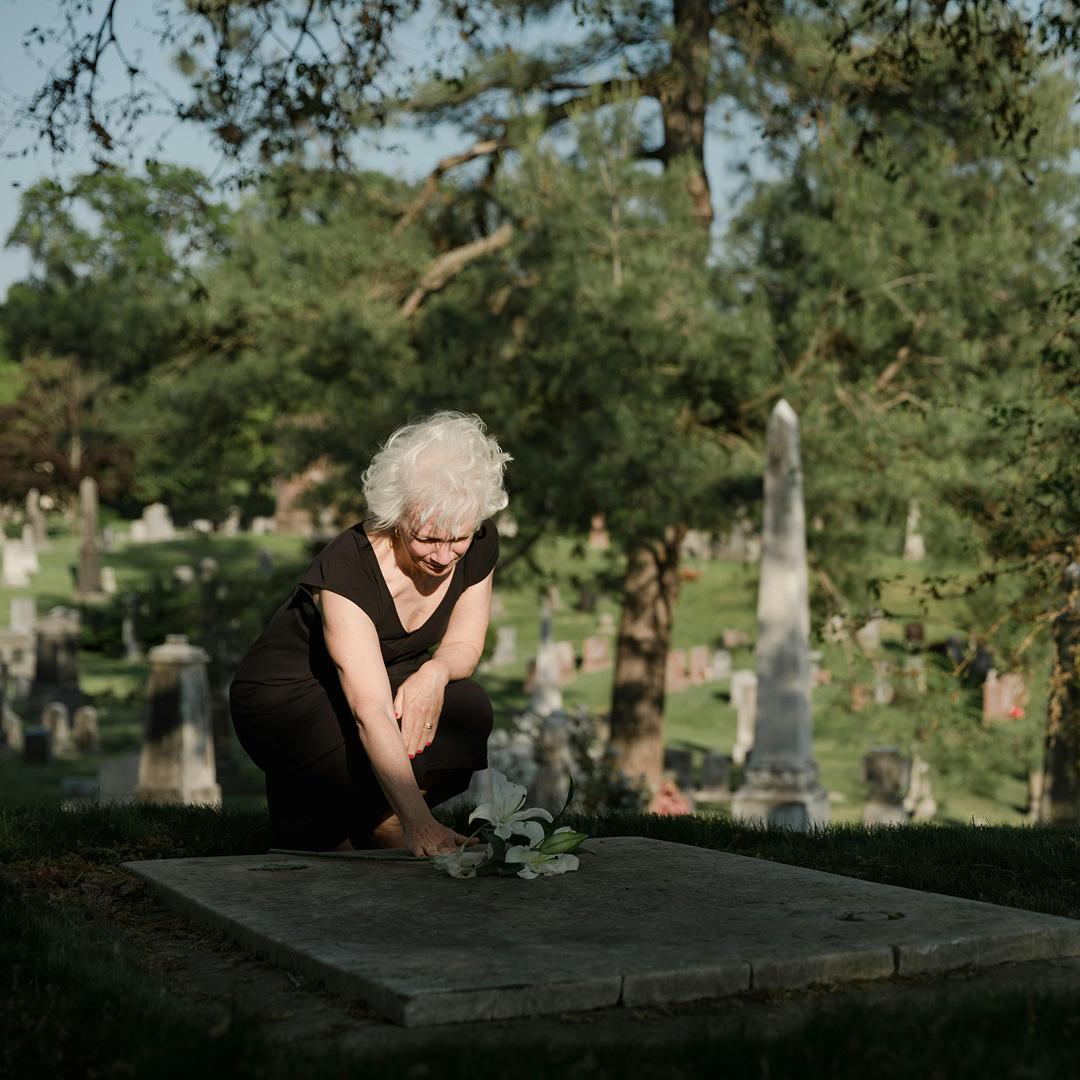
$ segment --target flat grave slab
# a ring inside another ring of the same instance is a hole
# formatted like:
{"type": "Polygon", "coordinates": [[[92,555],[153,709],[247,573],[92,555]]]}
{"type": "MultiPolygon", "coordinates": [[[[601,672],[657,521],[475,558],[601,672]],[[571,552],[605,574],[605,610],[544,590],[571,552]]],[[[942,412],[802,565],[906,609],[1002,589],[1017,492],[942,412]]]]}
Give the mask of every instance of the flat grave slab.
{"type": "Polygon", "coordinates": [[[643,838],[599,838],[586,841],[579,872],[532,880],[490,877],[454,881],[424,863],[271,855],[143,861],[124,866],[150,883],[171,906],[196,921],[224,930],[243,944],[289,970],[318,978],[392,1020],[410,1026],[691,1000],[759,989],[778,989],[1080,955],[1080,921],[884,885],[757,859],[643,838]]]}

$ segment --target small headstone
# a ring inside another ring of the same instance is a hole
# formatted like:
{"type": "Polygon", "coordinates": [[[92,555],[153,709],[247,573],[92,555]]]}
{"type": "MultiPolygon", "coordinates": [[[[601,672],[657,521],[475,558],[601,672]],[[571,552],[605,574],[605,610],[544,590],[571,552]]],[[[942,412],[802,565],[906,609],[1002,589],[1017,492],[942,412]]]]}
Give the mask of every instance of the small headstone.
{"type": "Polygon", "coordinates": [[[40,573],[40,563],[38,555],[38,550],[33,527],[29,522],[23,525],[22,540],[27,573],[31,575],[40,573]]]}
{"type": "Polygon", "coordinates": [[[697,797],[703,801],[718,801],[730,797],[730,776],[732,760],[728,755],[716,752],[705,753],[702,765],[700,789],[697,797]]]}
{"type": "Polygon", "coordinates": [[[867,825],[893,825],[907,823],[908,817],[904,804],[905,796],[910,786],[911,776],[911,760],[904,757],[896,747],[877,747],[871,749],[863,758],[862,775],[868,789],[863,812],[863,823],[867,825]]]}
{"type": "MultiPolygon", "coordinates": [[[[219,565],[217,560],[209,556],[200,559],[199,564],[199,577],[202,582],[207,583],[213,580],[217,575],[219,571],[219,565]]],[[[269,568],[272,570],[272,560],[269,568]]]]}
{"type": "Polygon", "coordinates": [[[19,596],[11,598],[10,611],[10,628],[16,631],[28,633],[33,633],[34,627],[37,617],[35,601],[33,597],[19,596]]]}
{"type": "Polygon", "coordinates": [[[210,519],[202,518],[191,520],[190,525],[191,531],[201,536],[207,537],[213,534],[214,530],[214,524],[210,519]]]}
{"type": "Polygon", "coordinates": [[[599,635],[586,637],[582,642],[582,673],[593,673],[606,670],[611,666],[610,639],[599,635]]]}
{"type": "Polygon", "coordinates": [[[546,601],[541,604],[540,637],[536,658],[532,663],[525,689],[530,695],[529,710],[542,718],[562,709],[559,673],[559,660],[552,634],[552,621],[550,604],[546,601]]]}
{"type": "Polygon", "coordinates": [[[937,803],[933,795],[930,777],[930,765],[916,756],[912,759],[910,785],[904,801],[904,808],[911,821],[921,822],[933,820],[937,813],[937,803]]]}
{"type": "Polygon", "coordinates": [[[685,690],[688,684],[687,659],[686,651],[682,649],[674,649],[669,652],[667,657],[665,679],[665,693],[677,693],[685,690]]]}
{"type": "Polygon", "coordinates": [[[905,624],[904,629],[904,639],[906,647],[911,651],[921,651],[925,643],[925,628],[923,622],[913,621],[905,624]]]}
{"type": "Polygon", "coordinates": [[[566,685],[574,680],[577,673],[576,656],[574,647],[572,642],[564,640],[554,642],[554,647],[559,685],[566,685]]]}
{"type": "Polygon", "coordinates": [[[680,546],[680,554],[682,558],[694,561],[704,561],[710,559],[712,552],[712,539],[710,534],[700,530],[688,529],[680,546]]]}
{"type": "Polygon", "coordinates": [[[672,773],[679,788],[686,792],[694,789],[694,766],[692,752],[686,749],[670,748],[665,748],[663,758],[663,771],[672,773]]]}
{"type": "Polygon", "coordinates": [[[606,551],[610,546],[610,538],[606,528],[604,514],[598,513],[592,516],[588,541],[588,546],[591,550],[600,551],[606,551]]]}
{"type": "Polygon", "coordinates": [[[40,726],[32,726],[24,729],[23,734],[23,761],[28,764],[49,764],[53,760],[52,734],[47,728],[40,726]]]}
{"type": "Polygon", "coordinates": [[[111,757],[102,762],[98,769],[97,779],[99,791],[99,800],[103,803],[128,804],[134,801],[139,774],[140,754],[134,753],[116,757],[111,757]]]}
{"type": "Polygon", "coordinates": [[[241,510],[234,506],[230,508],[228,515],[223,523],[221,531],[224,536],[230,537],[234,537],[239,535],[241,531],[241,510]]]}
{"type": "Polygon", "coordinates": [[[982,718],[985,725],[1016,719],[1023,717],[1026,705],[1026,688],[1023,674],[1015,672],[999,675],[992,667],[986,677],[983,687],[983,707],[982,718]]]}
{"type": "Polygon", "coordinates": [[[740,766],[744,765],[754,744],[754,732],[756,720],[757,684],[758,680],[755,672],[748,670],[735,670],[730,677],[730,693],[731,701],[737,712],[737,724],[736,737],[731,756],[734,763],[740,766]]]}
{"type": "Polygon", "coordinates": [[[900,672],[901,688],[906,696],[922,696],[928,692],[925,657],[921,653],[904,656],[900,672]]]}
{"type": "Polygon", "coordinates": [[[71,731],[68,708],[63,702],[55,701],[46,705],[42,711],[40,725],[50,731],[52,738],[52,747],[55,752],[68,752],[74,748],[71,731]]]}
{"type": "Polygon", "coordinates": [[[845,644],[851,639],[846,620],[842,614],[832,614],[826,620],[822,632],[823,639],[827,644],[838,645],[845,644]]]}
{"type": "Polygon", "coordinates": [[[216,779],[210,691],[206,667],[208,656],[202,649],[189,644],[184,635],[170,635],[164,644],[150,650],[151,672],[147,689],[148,711],[135,798],[143,801],[167,803],[221,805],[221,791],[216,779]]]}
{"type": "Polygon", "coordinates": [[[4,539],[2,551],[3,558],[2,579],[3,586],[9,588],[27,588],[30,584],[29,571],[24,546],[22,540],[4,539]]]}
{"type": "Polygon", "coordinates": [[[187,564],[181,564],[173,567],[173,575],[176,581],[185,585],[193,584],[196,576],[194,568],[187,564]]]}
{"type": "Polygon", "coordinates": [[[614,636],[616,629],[614,615],[610,612],[601,612],[597,621],[597,633],[610,636],[614,636]]]}
{"type": "Polygon", "coordinates": [[[496,630],[496,637],[490,662],[492,666],[502,666],[515,664],[517,660],[516,637],[516,628],[508,626],[498,626],[496,630]]]}
{"type": "Polygon", "coordinates": [[[273,517],[257,516],[252,518],[250,530],[253,535],[258,536],[271,535],[275,530],[275,525],[273,517]]]}
{"type": "Polygon", "coordinates": [[[142,647],[136,635],[133,608],[134,604],[126,604],[122,620],[121,637],[125,652],[125,659],[129,662],[137,662],[143,659],[142,647]]]}
{"type": "Polygon", "coordinates": [[[560,711],[555,711],[543,718],[541,730],[535,746],[536,772],[530,791],[529,805],[543,808],[554,814],[561,810],[569,792],[572,761],[567,726],[567,717],[560,711]]]}
{"type": "Polygon", "coordinates": [[[711,668],[711,676],[713,681],[723,681],[727,680],[731,677],[732,669],[732,660],[731,653],[725,649],[716,649],[712,655],[711,668]]]}
{"type": "Polygon", "coordinates": [[[111,566],[104,566],[101,570],[101,585],[102,591],[105,595],[110,596],[115,595],[118,590],[118,585],[116,575],[115,568],[111,566]]]}
{"type": "Polygon", "coordinates": [[[78,670],[78,649],[80,629],[80,619],[77,611],[64,608],[54,608],[45,616],[38,619],[35,625],[36,653],[36,666],[34,680],[34,698],[40,701],[62,700],[74,706],[81,703],[78,670]]]}
{"type": "Polygon", "coordinates": [[[750,639],[748,635],[741,630],[735,629],[726,629],[721,632],[720,638],[723,648],[730,651],[740,647],[744,647],[750,645],[750,639]]]}
{"type": "Polygon", "coordinates": [[[35,488],[31,488],[27,494],[25,507],[26,517],[33,530],[35,545],[40,550],[44,549],[48,543],[47,524],[39,491],[35,488]]]}
{"type": "Polygon", "coordinates": [[[130,538],[132,543],[144,543],[149,541],[149,530],[145,522],[141,519],[132,522],[130,529],[130,538]]]}
{"type": "Polygon", "coordinates": [[[175,529],[168,509],[163,503],[153,503],[144,508],[142,518],[145,528],[145,540],[151,542],[167,541],[175,539],[175,529]]]}
{"type": "Polygon", "coordinates": [[[117,541],[117,532],[114,526],[110,525],[104,525],[101,531],[101,535],[102,549],[103,553],[109,554],[115,552],[117,541]]]}
{"type": "Polygon", "coordinates": [[[881,647],[881,636],[884,620],[880,618],[872,618],[855,631],[855,642],[866,656],[873,656],[881,647]]]}
{"type": "Polygon", "coordinates": [[[705,646],[693,646],[689,652],[689,683],[696,687],[712,680],[712,661],[709,648],[705,646]]]}
{"type": "Polygon", "coordinates": [[[99,749],[99,726],[97,709],[92,706],[83,705],[76,709],[73,717],[71,737],[75,749],[83,753],[97,753],[99,749]]]}
{"type": "Polygon", "coordinates": [[[915,500],[910,500],[908,508],[908,512],[905,529],[905,537],[903,551],[903,557],[905,561],[914,562],[922,561],[926,557],[925,540],[919,532],[920,512],[918,504],[915,500]]]}
{"type": "Polygon", "coordinates": [[[892,681],[892,664],[886,660],[875,660],[873,663],[875,675],[873,690],[873,701],[875,705],[883,706],[893,704],[896,694],[892,681]]]}

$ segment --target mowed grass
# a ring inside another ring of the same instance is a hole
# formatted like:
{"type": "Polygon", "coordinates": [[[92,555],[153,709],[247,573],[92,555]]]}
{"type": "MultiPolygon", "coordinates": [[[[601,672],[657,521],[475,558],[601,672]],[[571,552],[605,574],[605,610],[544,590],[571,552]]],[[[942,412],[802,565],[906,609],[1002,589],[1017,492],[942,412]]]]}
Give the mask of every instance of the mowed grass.
{"type": "MultiPolygon", "coordinates": [[[[964,686],[941,655],[927,655],[929,693],[854,712],[851,688],[873,686],[872,664],[855,648],[817,644],[833,682],[814,690],[815,753],[831,800],[833,821],[859,821],[864,791],[859,762],[870,746],[894,746],[930,761],[941,821],[1020,823],[1026,803],[1026,773],[1039,759],[1045,710],[1045,686],[1035,678],[1025,717],[988,731],[980,725],[980,691],[964,686]]],[[[60,779],[66,776],[93,777],[105,757],[137,751],[141,741],[148,665],[85,650],[80,655],[82,685],[98,704],[102,734],[101,755],[65,755],[49,766],[30,767],[0,756],[0,806],[60,801],[60,779]]],[[[305,542],[291,536],[187,537],[156,544],[122,544],[103,560],[115,569],[120,591],[144,589],[153,576],[170,578],[175,567],[214,557],[224,574],[254,574],[261,550],[270,551],[278,567],[306,564],[305,542]]],[[[722,630],[740,630],[753,640],[756,624],[757,566],[730,561],[687,562],[693,580],[682,582],[674,626],[673,647],[717,646],[722,630]]],[[[884,654],[898,666],[902,659],[902,622],[922,619],[930,642],[941,642],[950,632],[966,635],[972,617],[961,599],[928,600],[920,582],[930,571],[953,582],[958,593],[972,568],[940,566],[913,568],[892,558],[866,570],[885,581],[881,604],[898,616],[884,634],[884,654]]],[[[615,555],[589,551],[568,540],[554,540],[541,546],[538,562],[550,579],[558,584],[562,602],[554,617],[555,636],[572,642],[580,657],[583,638],[596,633],[601,613],[618,622],[617,597],[600,592],[594,612],[576,610],[580,584],[601,574],[618,581],[620,566],[615,555]]],[[[479,675],[495,703],[497,724],[507,726],[528,701],[524,686],[528,658],[534,655],[539,635],[537,585],[497,585],[499,610],[494,623],[516,630],[517,660],[479,675]]],[[[711,749],[729,753],[735,738],[736,718],[726,681],[688,688],[666,697],[665,743],[702,755],[711,749]]],[[[77,560],[77,541],[71,535],[57,535],[41,556],[42,570],[31,583],[39,612],[71,600],[72,568],[77,560]]],[[[612,671],[579,676],[563,690],[566,703],[601,711],[609,706],[612,671]]],[[[233,753],[245,776],[243,805],[257,804],[258,775],[237,744],[233,753]]],[[[753,648],[749,645],[733,650],[733,668],[754,669],[753,648]]],[[[12,596],[29,591],[0,589],[0,619],[12,596]]]]}

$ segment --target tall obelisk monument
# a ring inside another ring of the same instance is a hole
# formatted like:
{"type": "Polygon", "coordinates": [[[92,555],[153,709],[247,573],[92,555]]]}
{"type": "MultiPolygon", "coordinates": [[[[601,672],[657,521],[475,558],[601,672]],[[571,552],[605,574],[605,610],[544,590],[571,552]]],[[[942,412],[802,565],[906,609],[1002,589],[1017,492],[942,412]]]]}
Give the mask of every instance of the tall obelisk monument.
{"type": "Polygon", "coordinates": [[[768,422],[762,554],[760,570],[756,656],[758,683],[754,744],[746,765],[744,786],[736,792],[732,809],[737,817],[804,829],[828,823],[828,796],[818,781],[818,767],[813,757],[810,688],[808,586],[804,502],[798,418],[791,406],[782,399],[775,407],[768,422]]]}

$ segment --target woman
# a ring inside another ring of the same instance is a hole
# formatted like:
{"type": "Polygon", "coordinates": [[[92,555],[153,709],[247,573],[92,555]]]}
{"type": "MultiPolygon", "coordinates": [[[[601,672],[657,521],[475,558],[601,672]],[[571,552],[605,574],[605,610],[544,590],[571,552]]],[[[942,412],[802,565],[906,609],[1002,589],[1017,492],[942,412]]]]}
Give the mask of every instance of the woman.
{"type": "Polygon", "coordinates": [[[486,766],[486,745],[493,721],[490,700],[470,677],[480,659],[489,620],[493,570],[498,556],[498,536],[490,517],[508,505],[502,477],[509,459],[477,417],[444,411],[395,431],[362,476],[369,517],[333,539],[319,554],[241,663],[230,692],[234,725],[242,745],[265,775],[274,846],[313,851],[377,846],[405,847],[420,857],[452,849],[466,838],[434,820],[428,808],[464,790],[473,771],[486,766]]]}

